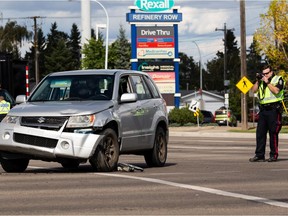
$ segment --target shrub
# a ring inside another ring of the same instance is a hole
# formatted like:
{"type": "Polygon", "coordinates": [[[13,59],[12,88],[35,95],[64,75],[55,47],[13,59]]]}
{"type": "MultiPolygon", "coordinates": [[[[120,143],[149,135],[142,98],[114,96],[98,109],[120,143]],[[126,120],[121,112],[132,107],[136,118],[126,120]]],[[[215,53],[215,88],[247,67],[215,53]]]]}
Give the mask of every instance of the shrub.
{"type": "MultiPolygon", "coordinates": [[[[190,124],[197,124],[197,116],[194,116],[194,112],[190,111],[187,106],[183,108],[175,108],[170,111],[168,116],[169,120],[169,123],[172,125],[179,125],[181,126],[190,124]]],[[[199,120],[201,123],[202,115],[200,112],[199,120]]]]}

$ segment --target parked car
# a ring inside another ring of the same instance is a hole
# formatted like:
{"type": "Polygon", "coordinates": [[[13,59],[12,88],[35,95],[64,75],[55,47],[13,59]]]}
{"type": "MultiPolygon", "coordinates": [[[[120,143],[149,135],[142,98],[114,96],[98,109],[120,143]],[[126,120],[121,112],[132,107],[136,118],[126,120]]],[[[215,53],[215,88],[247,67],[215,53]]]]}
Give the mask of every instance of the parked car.
{"type": "Polygon", "coordinates": [[[215,121],[219,126],[223,125],[227,125],[227,121],[228,121],[228,125],[231,126],[237,127],[237,119],[235,115],[233,114],[232,110],[230,110],[224,107],[221,107],[221,108],[215,111],[215,121]]]}
{"type": "Polygon", "coordinates": [[[203,114],[203,119],[201,123],[201,124],[210,123],[215,123],[215,119],[213,113],[210,111],[205,110],[201,110],[202,116],[203,114]]]}
{"type": "Polygon", "coordinates": [[[146,73],[126,70],[79,70],[53,73],[45,77],[34,90],[28,100],[24,95],[16,97],[16,102],[21,104],[15,106],[3,120],[0,129],[0,153],[1,165],[6,172],[22,172],[26,170],[30,160],[34,159],[59,162],[65,168],[77,168],[79,164],[89,161],[94,170],[107,172],[116,170],[120,154],[132,154],[143,155],[148,166],[164,167],[167,157],[167,147],[169,134],[168,125],[168,116],[165,102],[152,79],[146,73]]]}
{"type": "Polygon", "coordinates": [[[252,121],[257,122],[258,122],[259,116],[259,109],[257,108],[255,109],[251,108],[250,110],[249,108],[248,119],[249,122],[254,122],[252,121]]]}

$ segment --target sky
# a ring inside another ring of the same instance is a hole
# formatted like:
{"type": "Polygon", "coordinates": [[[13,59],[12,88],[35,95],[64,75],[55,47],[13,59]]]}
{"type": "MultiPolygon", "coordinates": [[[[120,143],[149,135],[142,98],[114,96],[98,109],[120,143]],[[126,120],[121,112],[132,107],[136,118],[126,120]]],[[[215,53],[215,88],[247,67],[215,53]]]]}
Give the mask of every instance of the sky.
{"type": "MultiPolygon", "coordinates": [[[[175,0],[175,6],[179,7],[178,13],[183,13],[183,21],[178,24],[179,34],[179,51],[185,53],[196,61],[202,60],[203,66],[208,61],[216,57],[217,51],[224,52],[224,43],[223,45],[224,31],[214,29],[224,29],[224,22],[227,29],[232,29],[236,38],[238,46],[240,46],[240,0],[224,0],[220,1],[214,0],[175,0]]],[[[69,34],[73,23],[75,23],[81,32],[81,0],[0,0],[0,26],[5,26],[6,21],[17,21],[18,25],[27,26],[27,29],[33,31],[34,22],[33,17],[38,16],[37,21],[38,27],[42,29],[45,35],[49,33],[52,23],[56,22],[58,26],[58,31],[63,31],[69,34]]],[[[129,6],[134,6],[134,0],[98,0],[105,8],[109,17],[109,43],[115,41],[119,32],[120,24],[125,29],[127,38],[130,40],[130,24],[126,22],[126,13],[130,12],[129,6]]],[[[246,24],[246,48],[248,49],[252,41],[253,35],[260,26],[260,14],[265,14],[269,8],[270,0],[245,0],[246,24]]],[[[91,28],[96,28],[96,24],[106,24],[106,15],[102,7],[97,3],[91,0],[91,28]]],[[[22,50],[26,50],[30,43],[25,43],[22,50]]],[[[105,39],[106,30],[100,30],[105,39]]]]}

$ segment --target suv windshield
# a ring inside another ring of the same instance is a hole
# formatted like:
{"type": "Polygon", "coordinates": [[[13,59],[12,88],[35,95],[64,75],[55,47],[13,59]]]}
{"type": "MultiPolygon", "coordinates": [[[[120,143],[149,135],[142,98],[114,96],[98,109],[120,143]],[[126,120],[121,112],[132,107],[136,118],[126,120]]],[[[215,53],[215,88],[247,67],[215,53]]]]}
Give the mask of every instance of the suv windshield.
{"type": "Polygon", "coordinates": [[[73,75],[69,76],[51,76],[46,78],[41,84],[33,93],[29,99],[30,102],[41,101],[59,101],[66,100],[64,101],[83,100],[111,100],[113,91],[114,76],[110,75],[73,75]]]}

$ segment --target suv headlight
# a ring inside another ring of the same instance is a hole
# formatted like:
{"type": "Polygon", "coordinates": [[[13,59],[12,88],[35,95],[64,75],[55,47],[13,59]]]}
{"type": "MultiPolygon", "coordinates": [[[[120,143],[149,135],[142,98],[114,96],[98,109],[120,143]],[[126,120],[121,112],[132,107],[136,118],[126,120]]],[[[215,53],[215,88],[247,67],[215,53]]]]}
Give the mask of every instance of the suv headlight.
{"type": "Polygon", "coordinates": [[[83,116],[71,116],[69,119],[69,120],[67,124],[67,128],[76,128],[91,127],[93,125],[96,118],[96,116],[94,115],[87,115],[83,116]]]}
{"type": "Polygon", "coordinates": [[[2,123],[7,123],[14,124],[18,121],[19,117],[17,116],[6,115],[2,121],[2,123]]]}

